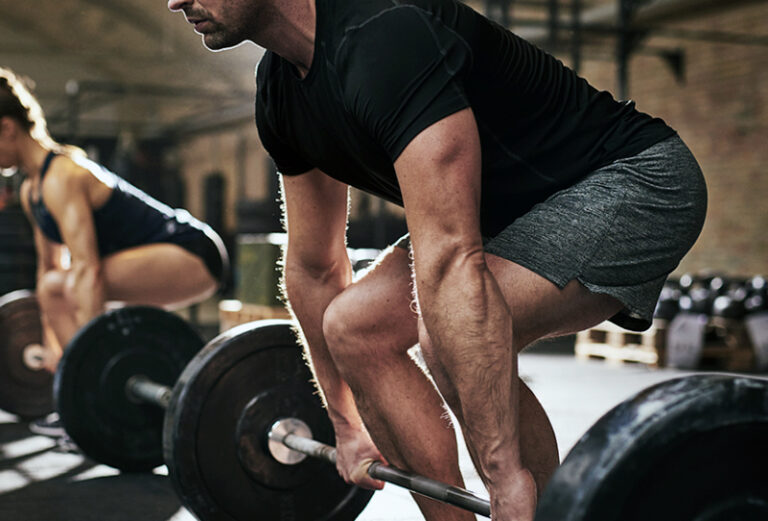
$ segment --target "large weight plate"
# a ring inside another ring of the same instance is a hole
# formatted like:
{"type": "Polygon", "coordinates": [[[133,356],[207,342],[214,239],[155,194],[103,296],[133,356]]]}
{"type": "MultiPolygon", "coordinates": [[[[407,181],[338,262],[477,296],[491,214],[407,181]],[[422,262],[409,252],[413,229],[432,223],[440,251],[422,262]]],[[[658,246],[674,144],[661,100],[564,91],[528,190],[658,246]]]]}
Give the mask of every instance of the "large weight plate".
{"type": "Polygon", "coordinates": [[[756,369],[760,371],[764,371],[768,369],[768,311],[761,311],[763,312],[751,313],[744,321],[755,355],[755,361],[756,369]]]}
{"type": "Polygon", "coordinates": [[[270,320],[238,326],[214,339],[187,367],[176,384],[166,418],[164,435],[165,457],[173,483],[184,504],[202,521],[344,521],[356,518],[371,498],[373,492],[348,485],[341,479],[333,466],[324,461],[308,458],[296,465],[286,466],[274,461],[267,448],[267,433],[273,422],[286,417],[300,418],[309,425],[315,439],[328,444],[334,444],[333,428],[311,382],[311,377],[288,321],[270,320]]]}
{"type": "Polygon", "coordinates": [[[125,391],[126,382],[132,376],[140,374],[171,388],[186,365],[203,346],[203,342],[197,332],[180,317],[157,308],[145,307],[128,307],[106,313],[96,318],[79,331],[67,347],[54,377],[54,393],[57,409],[68,434],[87,456],[99,462],[125,471],[146,471],[163,464],[162,437],[164,411],[157,404],[139,403],[129,398],[125,391]]]}
{"type": "Polygon", "coordinates": [[[617,406],[597,422],[578,442],[555,473],[541,499],[535,521],[756,521],[768,518],[768,380],[719,375],[695,375],[658,384],[617,406]]]}
{"type": "Polygon", "coordinates": [[[42,357],[44,353],[40,312],[37,301],[33,293],[27,290],[19,290],[0,297],[0,409],[27,419],[44,416],[53,410],[52,375],[42,367],[42,357]]]}

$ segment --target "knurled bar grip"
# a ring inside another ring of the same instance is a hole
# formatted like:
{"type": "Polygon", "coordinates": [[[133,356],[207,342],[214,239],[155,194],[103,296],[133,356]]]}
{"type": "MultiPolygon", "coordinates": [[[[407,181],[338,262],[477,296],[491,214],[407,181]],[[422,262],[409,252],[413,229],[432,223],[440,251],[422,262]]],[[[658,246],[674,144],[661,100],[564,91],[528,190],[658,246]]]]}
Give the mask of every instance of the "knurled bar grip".
{"type": "MultiPolygon", "coordinates": [[[[368,469],[368,473],[372,478],[391,483],[429,498],[459,507],[486,517],[490,517],[490,503],[486,500],[475,495],[470,491],[377,462],[373,462],[368,469]]],[[[323,459],[335,465],[337,457],[335,448],[312,439],[288,433],[283,436],[274,432],[270,432],[270,438],[283,444],[287,447],[312,457],[323,459]]]]}

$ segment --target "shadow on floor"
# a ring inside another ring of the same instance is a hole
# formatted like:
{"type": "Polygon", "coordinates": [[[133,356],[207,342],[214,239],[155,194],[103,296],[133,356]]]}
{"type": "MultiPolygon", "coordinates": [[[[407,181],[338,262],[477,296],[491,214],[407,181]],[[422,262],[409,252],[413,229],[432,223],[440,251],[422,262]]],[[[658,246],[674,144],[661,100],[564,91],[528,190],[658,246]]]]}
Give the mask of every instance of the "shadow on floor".
{"type": "Polygon", "coordinates": [[[0,423],[0,520],[17,521],[141,521],[165,521],[173,517],[182,507],[167,476],[145,473],[118,474],[111,469],[93,462],[80,455],[60,451],[53,440],[31,434],[24,423],[0,423]]]}

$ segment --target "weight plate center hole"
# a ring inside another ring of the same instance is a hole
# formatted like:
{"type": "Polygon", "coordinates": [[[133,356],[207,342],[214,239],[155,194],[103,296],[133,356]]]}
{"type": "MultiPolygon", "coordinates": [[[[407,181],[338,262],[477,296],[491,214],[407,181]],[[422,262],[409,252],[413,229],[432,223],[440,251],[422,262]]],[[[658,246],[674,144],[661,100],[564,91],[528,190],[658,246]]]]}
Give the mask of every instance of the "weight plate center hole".
{"type": "Polygon", "coordinates": [[[22,355],[25,366],[32,370],[37,371],[44,369],[46,359],[48,352],[45,347],[38,343],[32,343],[25,346],[22,351],[22,355]]]}
{"type": "Polygon", "coordinates": [[[284,418],[275,422],[270,429],[268,435],[268,448],[270,453],[275,460],[286,465],[294,465],[303,461],[308,455],[292,449],[283,444],[281,440],[287,435],[290,434],[306,438],[312,438],[312,432],[308,425],[299,419],[293,418],[284,418]]]}

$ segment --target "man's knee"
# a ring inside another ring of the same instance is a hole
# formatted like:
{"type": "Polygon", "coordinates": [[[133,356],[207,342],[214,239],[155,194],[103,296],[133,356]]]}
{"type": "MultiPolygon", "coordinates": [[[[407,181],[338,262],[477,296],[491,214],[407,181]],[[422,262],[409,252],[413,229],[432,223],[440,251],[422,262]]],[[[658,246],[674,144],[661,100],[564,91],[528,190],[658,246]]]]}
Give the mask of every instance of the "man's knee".
{"type": "Polygon", "coordinates": [[[323,333],[329,350],[336,361],[343,364],[346,360],[360,356],[365,356],[366,346],[365,340],[371,328],[367,323],[367,314],[357,301],[353,288],[349,288],[333,299],[325,311],[323,318],[323,333]]]}
{"type": "Polygon", "coordinates": [[[403,324],[398,328],[387,323],[387,317],[381,317],[382,309],[366,298],[366,291],[351,286],[330,302],[324,314],[323,321],[323,333],[330,352],[342,371],[347,366],[351,368],[367,365],[390,356],[405,355],[407,351],[416,341],[415,329],[409,334],[410,324],[403,324]]]}

